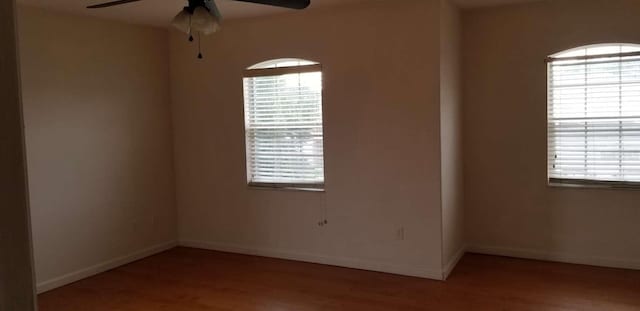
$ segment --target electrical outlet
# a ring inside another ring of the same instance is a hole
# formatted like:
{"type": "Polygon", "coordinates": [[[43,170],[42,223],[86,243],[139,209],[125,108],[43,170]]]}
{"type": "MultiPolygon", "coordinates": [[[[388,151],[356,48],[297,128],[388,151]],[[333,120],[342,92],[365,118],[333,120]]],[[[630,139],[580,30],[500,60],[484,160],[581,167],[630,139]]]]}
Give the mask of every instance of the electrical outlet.
{"type": "Polygon", "coordinates": [[[396,239],[399,240],[405,240],[405,229],[404,227],[400,227],[396,232],[396,239]]]}

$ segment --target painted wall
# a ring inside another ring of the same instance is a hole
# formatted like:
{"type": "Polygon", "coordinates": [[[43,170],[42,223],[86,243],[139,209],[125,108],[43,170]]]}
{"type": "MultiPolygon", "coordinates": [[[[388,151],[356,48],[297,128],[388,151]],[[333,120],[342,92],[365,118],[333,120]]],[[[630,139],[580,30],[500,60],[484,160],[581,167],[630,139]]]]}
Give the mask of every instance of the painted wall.
{"type": "Polygon", "coordinates": [[[441,182],[443,241],[443,269],[445,274],[450,273],[456,263],[464,253],[464,246],[463,173],[462,127],[461,71],[461,56],[460,52],[461,38],[461,23],[459,10],[446,0],[441,0],[440,19],[440,112],[442,173],[441,182]]]}
{"type": "Polygon", "coordinates": [[[465,190],[467,237],[474,251],[583,263],[640,268],[640,191],[553,188],[546,186],[546,73],[545,56],[571,48],[595,43],[618,42],[640,43],[640,2],[633,0],[558,0],[518,5],[472,10],[464,13],[464,92],[465,190]]]}
{"type": "Polygon", "coordinates": [[[37,282],[40,290],[45,290],[92,274],[170,245],[176,236],[176,217],[172,163],[172,135],[170,111],[168,37],[165,30],[66,15],[25,7],[19,9],[20,42],[27,155],[37,282]]]}
{"type": "Polygon", "coordinates": [[[34,282],[33,278],[31,246],[26,176],[25,171],[22,111],[20,93],[19,65],[16,38],[16,22],[15,1],[0,1],[0,99],[0,167],[0,245],[0,310],[13,311],[25,311],[34,310],[34,282]]]}
{"type": "Polygon", "coordinates": [[[171,36],[171,71],[180,241],[185,245],[302,260],[436,278],[442,278],[440,185],[439,24],[439,1],[393,1],[344,6],[339,10],[322,9],[289,15],[226,22],[221,32],[203,40],[204,60],[196,60],[196,46],[187,42],[186,36],[176,33],[171,36]],[[320,62],[323,66],[324,81],[326,193],[259,190],[250,189],[246,186],[242,78],[243,69],[258,62],[285,57],[303,58],[320,62]],[[322,227],[317,223],[326,217],[329,225],[322,227]]]}

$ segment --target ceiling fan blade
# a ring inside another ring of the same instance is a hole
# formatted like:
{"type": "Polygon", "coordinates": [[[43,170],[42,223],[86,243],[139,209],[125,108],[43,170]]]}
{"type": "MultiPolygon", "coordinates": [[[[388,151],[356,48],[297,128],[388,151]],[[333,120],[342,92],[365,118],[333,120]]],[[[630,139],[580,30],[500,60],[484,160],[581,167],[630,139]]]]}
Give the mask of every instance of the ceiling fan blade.
{"type": "Polygon", "coordinates": [[[247,2],[267,5],[287,8],[294,9],[303,9],[307,8],[310,4],[310,0],[233,0],[236,1],[247,2]]]}
{"type": "Polygon", "coordinates": [[[89,6],[86,7],[89,9],[102,8],[114,6],[124,4],[141,1],[142,0],[117,0],[119,1],[115,1],[98,4],[89,6]]]}

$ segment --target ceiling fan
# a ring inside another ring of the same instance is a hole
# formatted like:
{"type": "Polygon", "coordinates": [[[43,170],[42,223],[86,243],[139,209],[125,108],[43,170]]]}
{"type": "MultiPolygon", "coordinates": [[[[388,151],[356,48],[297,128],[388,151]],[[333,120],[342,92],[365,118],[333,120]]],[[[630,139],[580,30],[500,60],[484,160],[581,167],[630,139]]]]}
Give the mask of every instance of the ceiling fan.
{"type": "MultiPolygon", "coordinates": [[[[188,6],[184,7],[175,17],[172,22],[172,25],[179,30],[189,35],[189,41],[193,41],[193,34],[197,34],[199,38],[201,34],[207,35],[216,32],[220,27],[222,17],[216,5],[215,0],[188,0],[188,6]]],[[[310,4],[310,0],[230,0],[236,1],[260,4],[299,10],[307,8],[310,4]]],[[[104,8],[136,2],[143,0],[117,0],[114,1],[87,6],[88,9],[93,9],[104,8]]],[[[200,51],[197,58],[202,58],[202,54],[200,51]]],[[[198,43],[200,47],[200,39],[198,43]]]]}

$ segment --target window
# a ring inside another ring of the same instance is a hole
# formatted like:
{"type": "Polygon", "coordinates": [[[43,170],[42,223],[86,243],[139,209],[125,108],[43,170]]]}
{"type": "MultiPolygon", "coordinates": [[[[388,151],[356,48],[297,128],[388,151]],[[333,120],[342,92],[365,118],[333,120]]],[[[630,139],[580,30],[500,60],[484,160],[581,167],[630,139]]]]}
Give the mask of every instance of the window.
{"type": "Polygon", "coordinates": [[[322,74],[320,65],[309,61],[294,59],[282,59],[262,63],[251,67],[245,71],[244,80],[245,120],[247,175],[249,185],[256,186],[286,188],[324,189],[323,119],[322,114],[322,74]]]}
{"type": "Polygon", "coordinates": [[[550,183],[565,184],[627,185],[640,186],[640,45],[616,44],[590,46],[566,51],[548,58],[548,174],[550,183]]]}

